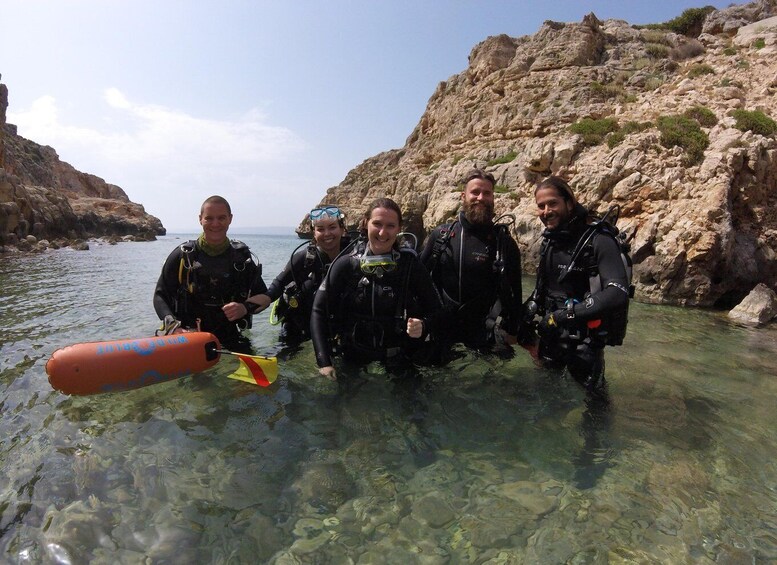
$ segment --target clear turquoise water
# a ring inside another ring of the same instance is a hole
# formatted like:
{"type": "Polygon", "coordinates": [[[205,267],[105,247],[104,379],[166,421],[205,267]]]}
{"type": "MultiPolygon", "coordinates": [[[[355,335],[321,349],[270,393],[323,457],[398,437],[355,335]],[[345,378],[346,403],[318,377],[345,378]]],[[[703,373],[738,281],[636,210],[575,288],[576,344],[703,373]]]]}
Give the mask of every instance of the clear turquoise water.
{"type": "MultiPolygon", "coordinates": [[[[59,250],[28,257],[5,257],[0,264],[0,463],[0,561],[28,563],[711,563],[765,563],[777,560],[777,378],[777,329],[740,329],[715,312],[633,304],[626,345],[606,352],[611,403],[607,408],[587,402],[581,391],[565,377],[538,370],[522,350],[509,362],[466,355],[446,368],[425,371],[421,390],[413,392],[392,382],[380,367],[371,366],[339,386],[318,378],[311,344],[280,364],[280,380],[266,390],[226,378],[238,364],[226,358],[207,373],[133,391],[88,397],[67,397],[51,389],[43,366],[54,350],[76,342],[149,336],[157,325],[150,298],[164,258],[181,239],[169,235],[152,243],[92,244],[90,251],[59,250]]],[[[278,272],[299,240],[293,237],[241,236],[261,258],[267,281],[278,272]]],[[[278,332],[262,313],[250,333],[258,351],[274,351],[278,332]]]]}

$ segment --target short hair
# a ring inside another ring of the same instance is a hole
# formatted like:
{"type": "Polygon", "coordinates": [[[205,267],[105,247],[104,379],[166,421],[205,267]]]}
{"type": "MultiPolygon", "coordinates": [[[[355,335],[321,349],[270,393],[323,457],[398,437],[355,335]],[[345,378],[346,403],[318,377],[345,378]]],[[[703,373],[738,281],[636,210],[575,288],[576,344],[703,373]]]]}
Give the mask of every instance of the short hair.
{"type": "Polygon", "coordinates": [[[565,180],[557,176],[549,176],[538,184],[535,189],[535,195],[540,189],[547,188],[554,188],[565,201],[572,202],[573,204],[577,204],[577,200],[571,187],[565,180]]]}
{"type": "Polygon", "coordinates": [[[495,177],[490,173],[478,168],[474,168],[468,172],[462,180],[462,185],[465,189],[466,186],[471,180],[478,179],[484,180],[490,182],[492,186],[496,186],[495,177]]]}
{"type": "Polygon", "coordinates": [[[201,206],[200,215],[202,215],[204,208],[205,204],[221,204],[225,206],[229,215],[232,215],[231,209],[230,205],[226,199],[218,195],[214,195],[209,197],[203,202],[201,206]]]}
{"type": "Polygon", "coordinates": [[[362,219],[361,226],[361,231],[366,230],[367,224],[371,217],[373,211],[378,208],[383,208],[395,211],[398,217],[398,222],[401,227],[402,221],[402,215],[400,207],[396,202],[389,198],[383,197],[384,198],[379,198],[371,202],[366,211],[362,219]]]}

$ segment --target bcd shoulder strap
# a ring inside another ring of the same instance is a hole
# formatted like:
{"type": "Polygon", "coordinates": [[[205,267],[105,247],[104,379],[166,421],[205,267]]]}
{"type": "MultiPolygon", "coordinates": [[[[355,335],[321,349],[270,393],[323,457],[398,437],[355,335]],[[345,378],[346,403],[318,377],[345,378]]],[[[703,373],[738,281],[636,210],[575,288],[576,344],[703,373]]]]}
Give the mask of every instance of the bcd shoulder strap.
{"type": "Polygon", "coordinates": [[[192,292],[191,285],[192,282],[190,274],[194,267],[194,254],[197,248],[196,245],[196,240],[190,240],[180,245],[181,256],[179,261],[178,278],[179,285],[186,288],[190,292],[192,292]]]}
{"type": "Polygon", "coordinates": [[[459,219],[455,219],[454,221],[448,224],[443,224],[439,229],[439,233],[433,244],[431,256],[428,267],[429,272],[433,272],[437,265],[444,250],[453,236],[455,231],[455,227],[459,219]]]}
{"type": "Polygon", "coordinates": [[[308,246],[306,250],[305,257],[303,265],[306,272],[311,272],[316,259],[318,255],[318,251],[315,244],[312,240],[308,246]]]}

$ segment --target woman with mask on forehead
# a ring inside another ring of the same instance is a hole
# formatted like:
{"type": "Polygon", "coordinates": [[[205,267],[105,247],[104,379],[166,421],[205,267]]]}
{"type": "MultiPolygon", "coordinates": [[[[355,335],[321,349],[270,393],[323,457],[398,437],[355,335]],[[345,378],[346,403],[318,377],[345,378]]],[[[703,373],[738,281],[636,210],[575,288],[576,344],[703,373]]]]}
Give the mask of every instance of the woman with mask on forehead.
{"type": "Polygon", "coordinates": [[[279,300],[273,311],[282,324],[280,339],[286,344],[294,347],[310,337],[310,318],[315,295],[331,263],[350,241],[345,228],[345,214],[335,205],[323,205],[310,211],[309,218],[311,223],[312,239],[309,244],[304,244],[295,249],[285,267],[275,278],[265,293],[252,296],[248,300],[264,309],[276,300],[279,300]]]}
{"type": "Polygon", "coordinates": [[[443,305],[429,274],[419,261],[413,250],[400,247],[397,241],[402,219],[400,208],[392,199],[380,198],[371,203],[363,217],[361,227],[367,239],[366,244],[334,261],[315,298],[311,320],[311,333],[320,374],[335,381],[336,376],[333,360],[333,343],[336,343],[345,360],[352,363],[364,364],[374,361],[381,361],[392,367],[407,367],[413,350],[421,344],[428,335],[436,330],[437,318],[443,305]]]}

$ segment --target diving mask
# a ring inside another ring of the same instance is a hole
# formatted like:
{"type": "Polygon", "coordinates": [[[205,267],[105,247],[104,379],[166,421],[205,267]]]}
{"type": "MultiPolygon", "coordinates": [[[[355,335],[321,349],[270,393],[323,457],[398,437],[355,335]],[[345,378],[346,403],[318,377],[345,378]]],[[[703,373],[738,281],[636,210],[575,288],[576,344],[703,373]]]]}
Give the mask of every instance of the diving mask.
{"type": "Polygon", "coordinates": [[[363,255],[360,259],[360,267],[363,273],[369,275],[375,275],[382,278],[383,274],[393,272],[397,267],[397,262],[392,253],[384,255],[363,255]]]}
{"type": "Polygon", "coordinates": [[[322,219],[326,217],[337,219],[345,217],[340,209],[336,206],[328,205],[312,209],[309,214],[310,221],[314,221],[322,219]]]}

